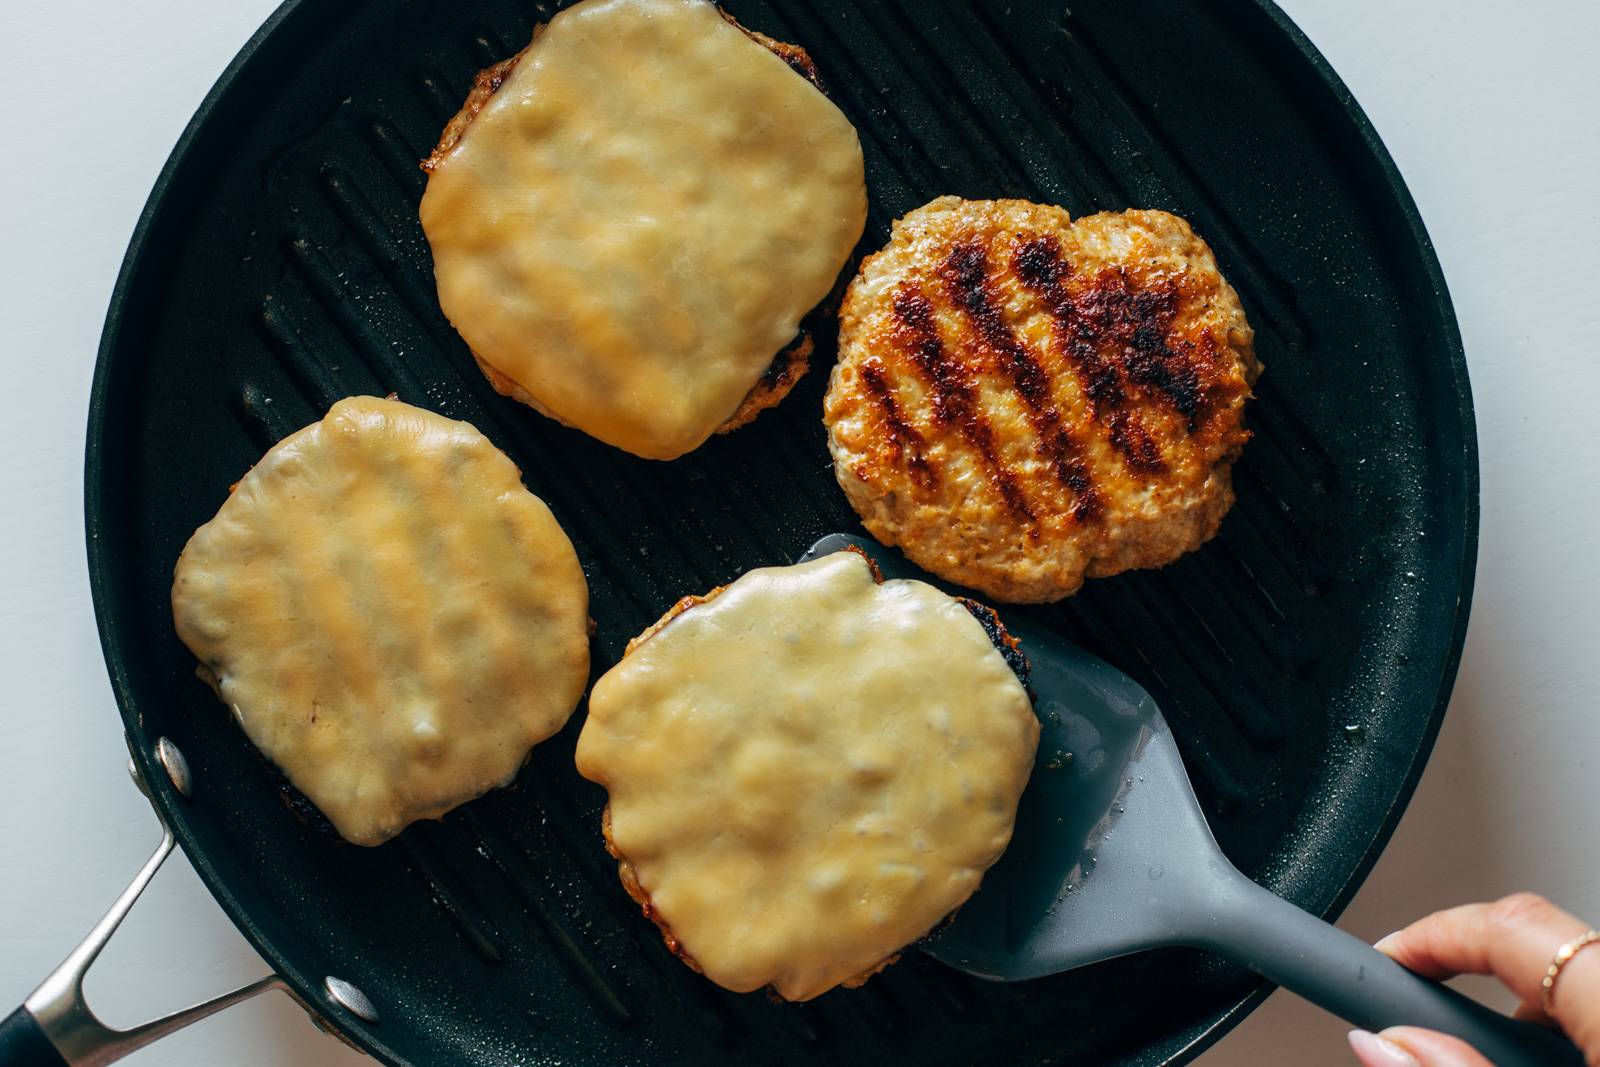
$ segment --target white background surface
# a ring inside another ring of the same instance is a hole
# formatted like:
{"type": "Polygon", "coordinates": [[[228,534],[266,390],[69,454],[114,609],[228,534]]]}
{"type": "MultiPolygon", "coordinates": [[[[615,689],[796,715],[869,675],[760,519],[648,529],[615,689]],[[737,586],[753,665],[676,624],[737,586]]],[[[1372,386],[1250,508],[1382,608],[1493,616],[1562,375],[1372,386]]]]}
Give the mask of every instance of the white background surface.
{"type": "MultiPolygon", "coordinates": [[[[1354,90],[1398,161],[1438,247],[1466,339],[1482,441],[1483,521],[1477,592],[1461,679],[1435,755],[1396,837],[1341,925],[1370,940],[1435,907],[1531,887],[1600,922],[1600,652],[1594,636],[1600,619],[1600,352],[1600,291],[1594,258],[1600,230],[1600,82],[1592,74],[1600,5],[1574,0],[1513,5],[1493,0],[1286,0],[1287,8],[1354,90]]],[[[116,270],[144,199],[168,151],[211,83],[276,0],[56,0],[0,3],[0,109],[9,143],[0,189],[0,770],[0,1010],[9,1010],[86,930],[157,842],[156,822],[124,774],[125,753],[95,634],[82,546],[81,477],[84,420],[97,338],[116,270]]],[[[127,1023],[256,976],[264,970],[179,856],[165,870],[89,980],[90,996],[109,1021],[127,1023]]],[[[286,999],[275,995],[232,1010],[135,1058],[140,1064],[352,1064],[358,1057],[316,1033],[286,999]]],[[[1348,1064],[1340,1024],[1279,993],[1202,1060],[1203,1064],[1348,1064]]]]}

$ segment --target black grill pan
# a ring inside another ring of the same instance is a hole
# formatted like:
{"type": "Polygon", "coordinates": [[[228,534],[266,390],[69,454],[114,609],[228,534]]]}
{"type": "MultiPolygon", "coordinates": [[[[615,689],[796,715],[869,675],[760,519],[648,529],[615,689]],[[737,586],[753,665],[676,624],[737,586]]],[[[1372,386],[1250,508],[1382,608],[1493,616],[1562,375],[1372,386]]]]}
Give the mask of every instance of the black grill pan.
{"type": "MultiPolygon", "coordinates": [[[[673,959],[621,889],[598,835],[602,791],[576,777],[570,754],[582,715],[538,751],[518,784],[373,851],[344,845],[298,820],[173,633],[167,596],[178,550],[264,449],[347,393],[387,393],[473,422],[513,457],[574,539],[592,587],[597,672],[679,596],[725,582],[752,566],[789,561],[825,532],[860,529],[829,472],[819,408],[832,342],[825,329],[813,372],[779,409],[669,465],[623,455],[493,394],[438,309],[416,210],[425,155],[479,68],[518,50],[553,7],[524,0],[289,0],[246,46],[202,106],[160,177],[125,259],[102,342],[89,421],[86,499],[89,558],[102,641],[132,751],[188,856],[231,917],[296,992],[355,1043],[389,1062],[448,1063],[1174,1063],[1194,1056],[1265,996],[1259,980],[1195,952],[1157,952],[1013,987],[970,981],[915,953],[863,987],[795,1007],[718,990],[673,959]],[[151,761],[158,736],[174,740],[192,765],[194,799],[183,801],[151,761]],[[325,974],[354,981],[382,1013],[374,1026],[328,1002],[325,974]]],[[[1134,206],[1167,208],[1190,218],[1243,296],[1266,367],[1237,479],[1239,501],[1215,542],[1167,569],[1094,582],[1061,606],[1028,612],[1136,676],[1166,710],[1219,841],[1243,871],[1309,911],[1331,916],[1349,899],[1398,819],[1437,732],[1462,645],[1476,546],[1477,469],[1470,399],[1458,334],[1429,240],[1391,161],[1348,93],[1297,30],[1265,0],[1077,0],[1069,14],[1061,0],[738,0],[728,6],[743,24],[808,48],[834,98],[861,130],[873,203],[864,248],[883,243],[890,219],[940,193],[1058,201],[1076,214],[1134,206]]]]}

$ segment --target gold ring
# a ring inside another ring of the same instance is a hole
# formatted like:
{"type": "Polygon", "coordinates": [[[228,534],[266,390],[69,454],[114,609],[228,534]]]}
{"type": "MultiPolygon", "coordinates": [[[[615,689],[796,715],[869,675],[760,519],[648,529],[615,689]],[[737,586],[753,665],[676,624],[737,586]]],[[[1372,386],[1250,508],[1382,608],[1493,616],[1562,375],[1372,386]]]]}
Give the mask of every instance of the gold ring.
{"type": "Polygon", "coordinates": [[[1556,982],[1566,964],[1580,951],[1589,945],[1600,943],[1600,930],[1591,929],[1579,937],[1561,946],[1557,951],[1541,983],[1541,1005],[1545,1015],[1553,1017],[1552,1000],[1556,982]]]}

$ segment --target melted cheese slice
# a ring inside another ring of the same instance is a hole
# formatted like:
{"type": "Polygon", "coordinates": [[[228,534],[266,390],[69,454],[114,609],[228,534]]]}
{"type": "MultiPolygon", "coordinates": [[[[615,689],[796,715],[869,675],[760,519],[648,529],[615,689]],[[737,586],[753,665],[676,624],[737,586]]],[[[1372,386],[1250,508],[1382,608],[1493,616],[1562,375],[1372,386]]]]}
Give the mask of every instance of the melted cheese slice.
{"type": "Polygon", "coordinates": [[[802,565],[754,570],[647,636],[595,685],[577,751],[578,769],[609,790],[611,842],[685,952],[718,984],[742,992],[770,984],[787,1000],[805,1000],[869,971],[927,932],[971,894],[1010,840],[1017,803],[1031,770],[1040,727],[1023,688],[965,606],[923,582],[896,580],[877,585],[863,556],[842,551],[802,565]]]}
{"type": "Polygon", "coordinates": [[[539,410],[618,447],[648,458],[670,459],[695,448],[732,415],[780,350],[795,338],[802,315],[826,297],[865,225],[866,200],[862,154],[855,130],[840,111],[784,61],[731,25],[705,0],[586,0],[554,16],[429,178],[420,217],[433,252],[440,305],[479,359],[519,387],[539,410]]]}
{"type": "Polygon", "coordinates": [[[335,403],[325,418],[282,440],[240,481],[215,518],[196,531],[178,560],[171,600],[178,634],[199,659],[250,739],[351,843],[375,846],[417,819],[434,817],[513,778],[533,745],[562,727],[582,694],[588,676],[587,587],[572,545],[544,504],[522,486],[516,466],[473,427],[396,401],[359,396],[335,403]]]}

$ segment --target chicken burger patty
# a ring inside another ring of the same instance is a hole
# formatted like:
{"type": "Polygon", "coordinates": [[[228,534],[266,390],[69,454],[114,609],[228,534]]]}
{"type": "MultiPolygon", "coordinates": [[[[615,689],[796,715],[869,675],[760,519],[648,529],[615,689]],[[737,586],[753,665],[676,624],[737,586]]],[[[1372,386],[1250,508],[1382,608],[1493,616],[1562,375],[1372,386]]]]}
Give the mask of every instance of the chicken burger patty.
{"type": "Polygon", "coordinates": [[[497,390],[610,444],[646,458],[673,459],[779,402],[806,369],[812,345],[801,319],[830,297],[865,225],[864,158],[853,126],[822,92],[815,67],[803,49],[742,28],[706,0],[584,0],[554,15],[522,52],[484,71],[423,167],[430,174],[419,215],[433,254],[440,304],[497,390]]]}
{"type": "Polygon", "coordinates": [[[1162,211],[1129,210],[1072,220],[1064,209],[1017,200],[971,201],[943,196],[897,220],[888,245],[863,263],[841,306],[839,356],[826,397],[824,416],[837,479],[869,531],[935,574],[1009,602],[1044,602],[1071,595],[1086,578],[1166,564],[1213,536],[1232,501],[1231,466],[1248,438],[1243,410],[1260,369],[1239,297],[1218,272],[1212,252],[1183,219],[1162,211]]]}
{"type": "Polygon", "coordinates": [[[241,478],[212,519],[195,531],[176,562],[171,600],[176,631],[250,740],[349,842],[377,846],[417,819],[431,818],[512,780],[535,744],[560,730],[581,698],[588,675],[588,588],[574,548],[547,506],[524,487],[516,465],[471,425],[391,399],[352,397],[336,402],[324,418],[284,438],[241,478]]]}
{"type": "Polygon", "coordinates": [[[596,683],[577,750],[577,768],[610,794],[602,828],[626,886],[680,957],[719,985],[741,992],[769,986],[787,1000],[808,1000],[835,986],[863,983],[965,901],[1010,840],[1019,798],[1031,771],[1040,729],[1022,680],[1026,665],[992,613],[912,580],[881,581],[864,554],[842,551],[796,566],[757,569],[705,597],[687,598],[630,644],[624,658],[596,683]]]}

